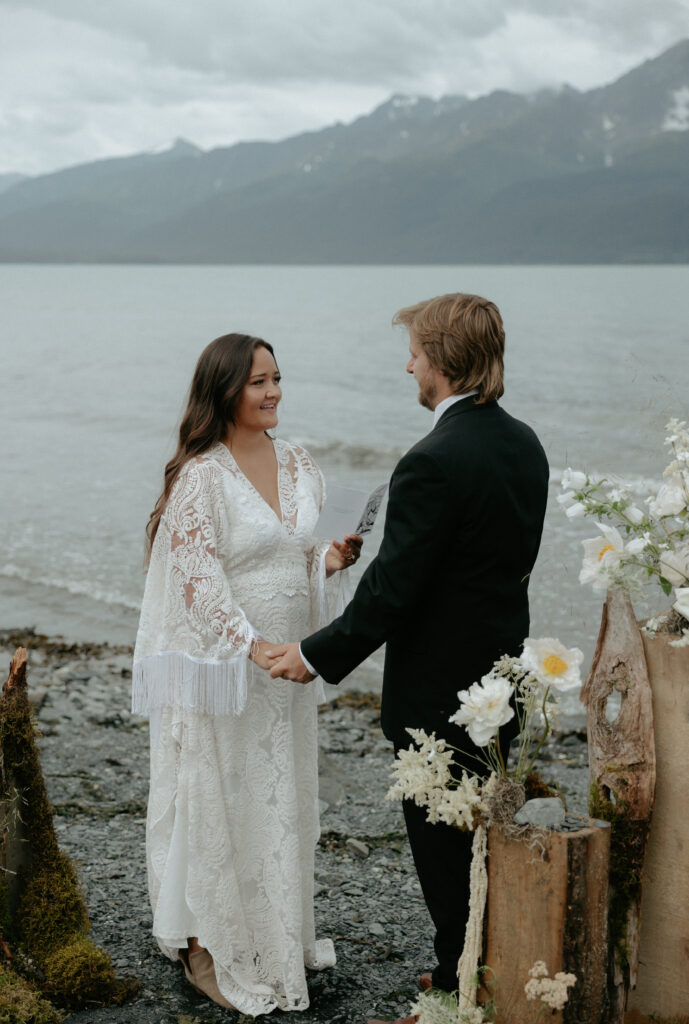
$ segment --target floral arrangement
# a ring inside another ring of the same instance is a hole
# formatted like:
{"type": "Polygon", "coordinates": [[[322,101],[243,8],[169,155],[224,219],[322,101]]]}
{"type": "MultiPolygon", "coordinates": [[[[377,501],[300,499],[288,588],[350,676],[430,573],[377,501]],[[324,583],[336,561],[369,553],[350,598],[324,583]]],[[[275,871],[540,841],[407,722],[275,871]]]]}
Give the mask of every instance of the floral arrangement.
{"type": "MultiPolygon", "coordinates": [[[[689,432],[684,421],[673,419],[667,423],[668,435],[664,441],[672,456],[664,471],[664,481],[656,493],[649,493],[642,503],[645,509],[635,503],[628,487],[615,477],[594,478],[584,472],[567,469],[562,478],[563,493],[557,498],[569,518],[594,517],[602,536],[583,541],[584,557],[579,579],[597,589],[621,588],[631,595],[639,592],[645,583],[656,582],[668,596],[675,587],[674,610],[677,614],[677,630],[682,638],[672,642],[674,646],[689,646],[689,432]]],[[[653,620],[649,626],[658,626],[662,620],[653,620]]]]}
{"type": "Polygon", "coordinates": [[[520,657],[503,656],[483,678],[458,694],[460,708],[448,721],[465,727],[470,738],[482,752],[478,759],[491,770],[486,780],[466,771],[454,772],[453,746],[444,739],[417,729],[408,729],[415,745],[399,751],[393,767],[393,782],[385,799],[409,799],[427,810],[427,820],[471,830],[480,822],[491,819],[489,804],[501,779],[523,786],[550,731],[558,695],[580,686],[580,670],[583,654],[578,648],[567,649],[557,639],[547,638],[540,639],[526,638],[520,657]],[[499,729],[517,714],[521,736],[512,762],[505,764],[498,742],[499,729]]]}
{"type": "Polygon", "coordinates": [[[577,648],[567,649],[556,638],[525,639],[520,657],[503,656],[481,680],[458,692],[459,709],[448,721],[464,728],[480,753],[477,759],[490,770],[486,779],[460,768],[453,758],[454,747],[443,738],[419,729],[407,729],[414,742],[405,750],[399,750],[393,768],[393,780],[386,799],[409,799],[427,810],[427,821],[474,831],[470,887],[470,910],[463,950],[458,966],[459,992],[451,995],[431,991],[419,996],[411,1011],[421,1024],[443,1024],[447,1021],[476,1024],[495,1019],[491,1006],[476,1006],[477,971],[482,942],[482,924],[487,892],[486,853],[486,826],[494,821],[509,822],[525,799],[525,784],[550,730],[558,695],[580,686],[580,667],[584,654],[577,648]],[[506,764],[498,742],[500,729],[517,715],[520,733],[515,755],[506,764]]]}
{"type": "MultiPolygon", "coordinates": [[[[492,996],[486,1004],[469,1009],[458,1015],[455,995],[431,990],[418,998],[411,1008],[411,1012],[418,1017],[418,1024],[488,1024],[496,1019],[497,1007],[492,996]]],[[[547,1012],[562,1010],[568,1001],[569,990],[577,981],[576,975],[570,973],[558,972],[551,979],[544,961],[537,961],[529,971],[529,979],[523,988],[528,1001],[538,1000],[540,1004],[534,1024],[538,1023],[547,1012]]],[[[492,985],[493,991],[497,986],[494,980],[492,985]]]]}

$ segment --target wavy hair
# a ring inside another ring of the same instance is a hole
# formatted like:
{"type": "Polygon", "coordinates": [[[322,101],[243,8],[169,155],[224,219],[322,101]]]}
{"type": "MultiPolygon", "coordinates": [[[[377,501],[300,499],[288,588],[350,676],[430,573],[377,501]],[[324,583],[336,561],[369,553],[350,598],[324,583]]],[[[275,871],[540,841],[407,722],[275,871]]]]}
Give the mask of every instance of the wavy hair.
{"type": "Polygon", "coordinates": [[[187,461],[211,448],[226,436],[228,424],[233,424],[235,411],[243,389],[249,379],[255,350],[262,346],[274,356],[273,347],[263,339],[245,334],[232,333],[217,338],[207,345],[198,360],[190,388],[187,406],[180,425],[177,450],[165,467],[163,489],[150,516],[146,529],[146,562],[148,562],[160,520],[175,482],[187,461]]]}
{"type": "Polygon", "coordinates": [[[480,404],[500,398],[504,392],[504,357],[505,333],[500,312],[494,303],[477,295],[462,293],[450,293],[399,310],[393,317],[393,324],[404,324],[425,352],[431,365],[447,377],[455,393],[477,390],[476,404],[480,404]]]}

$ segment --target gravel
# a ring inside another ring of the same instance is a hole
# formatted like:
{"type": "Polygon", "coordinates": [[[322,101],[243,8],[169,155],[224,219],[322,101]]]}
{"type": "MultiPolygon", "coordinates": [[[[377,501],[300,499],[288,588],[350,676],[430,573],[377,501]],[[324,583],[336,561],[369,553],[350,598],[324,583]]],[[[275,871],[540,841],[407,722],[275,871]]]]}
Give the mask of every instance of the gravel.
{"type": "MultiPolygon", "coordinates": [[[[152,918],[146,892],[145,821],[148,774],[148,725],[129,713],[131,650],[103,645],[71,645],[26,634],[0,632],[0,651],[8,662],[17,643],[29,643],[29,687],[42,735],[41,756],[61,847],[77,864],[87,900],[94,940],[108,951],[119,974],[136,976],[142,985],[139,997],[125,1006],[82,1010],[67,1018],[75,1024],[106,1022],[147,1024],[195,1024],[224,1020],[231,1023],[253,1019],[222,1009],[193,993],[179,966],[162,957],[151,935],[152,918]]],[[[432,931],[406,841],[401,805],[385,800],[393,749],[380,732],[376,696],[358,693],[340,697],[322,710],[320,763],[322,832],[316,858],[316,918],[318,935],[334,938],[338,960],[335,970],[309,974],[311,1006],[297,1018],[304,1024],[363,1024],[370,1017],[393,1018],[406,1015],[416,993],[418,975],[433,966],[432,931]]],[[[555,783],[566,798],[568,812],[582,815],[586,812],[587,758],[585,738],[572,732],[546,745],[540,767],[545,780],[555,783]]],[[[295,1020],[294,1016],[274,1010],[271,1021],[295,1020]]]]}

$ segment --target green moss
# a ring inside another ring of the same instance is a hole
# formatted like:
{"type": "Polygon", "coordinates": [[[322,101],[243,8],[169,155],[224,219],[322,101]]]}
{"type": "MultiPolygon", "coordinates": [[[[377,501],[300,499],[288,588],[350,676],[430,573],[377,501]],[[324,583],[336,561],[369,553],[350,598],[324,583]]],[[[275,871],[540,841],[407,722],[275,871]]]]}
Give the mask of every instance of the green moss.
{"type": "Polygon", "coordinates": [[[110,1001],[115,987],[115,975],[110,958],[103,950],[96,947],[87,936],[77,935],[69,942],[53,950],[42,959],[42,967],[46,977],[44,988],[46,995],[57,1004],[71,1010],[76,1009],[86,1004],[102,1004],[110,1001]]]}
{"type": "Polygon", "coordinates": [[[6,890],[1,895],[0,917],[5,935],[16,937],[24,950],[45,975],[44,993],[56,1003],[69,1009],[123,1001],[139,988],[137,981],[117,981],[109,956],[88,938],[89,922],[86,905],[74,865],[59,848],[35,739],[36,731],[26,689],[21,681],[3,694],[0,703],[0,799],[7,801],[12,792],[22,793],[22,826],[28,858],[18,874],[19,898],[11,907],[6,890]],[[10,913],[16,904],[16,914],[10,913]]]}
{"type": "Polygon", "coordinates": [[[0,1024],[59,1024],[62,1020],[62,1014],[53,1007],[33,986],[6,966],[0,964],[0,1024]]]}
{"type": "Polygon", "coordinates": [[[618,964],[628,980],[629,967],[626,940],[628,916],[631,907],[640,898],[644,858],[648,831],[648,822],[631,819],[625,802],[615,804],[602,793],[596,784],[592,783],[589,796],[589,808],[591,816],[609,822],[611,827],[610,859],[609,933],[611,946],[615,952],[618,964]]]}
{"type": "Polygon", "coordinates": [[[74,867],[68,857],[57,850],[48,860],[34,871],[26,881],[21,899],[19,912],[20,936],[29,951],[39,959],[56,947],[64,945],[73,935],[86,935],[89,928],[88,915],[74,867]]]}

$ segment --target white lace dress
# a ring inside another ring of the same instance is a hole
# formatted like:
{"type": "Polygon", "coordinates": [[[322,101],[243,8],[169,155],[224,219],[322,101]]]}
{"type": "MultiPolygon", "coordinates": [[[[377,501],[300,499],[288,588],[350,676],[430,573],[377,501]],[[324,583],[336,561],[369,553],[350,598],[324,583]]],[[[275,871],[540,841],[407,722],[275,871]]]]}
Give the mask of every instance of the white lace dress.
{"type": "Polygon", "coordinates": [[[249,482],[223,443],[188,462],[177,480],[159,525],[149,568],[134,659],[133,711],[151,715],[151,773],[147,828],[148,874],[154,936],[171,960],[192,935],[213,955],[220,992],[238,1009],[254,1016],[274,1009],[304,1010],[309,1004],[304,965],[318,969],[335,965],[332,941],[315,939],[313,908],[314,850],[319,836],[317,733],[318,682],[302,685],[272,678],[247,658],[253,640],[297,641],[336,614],[338,583],[326,585],[324,557],[328,544],[314,541],[313,530],[323,498],[323,475],[308,454],[298,446],[275,440],[282,522],[249,482]]]}

